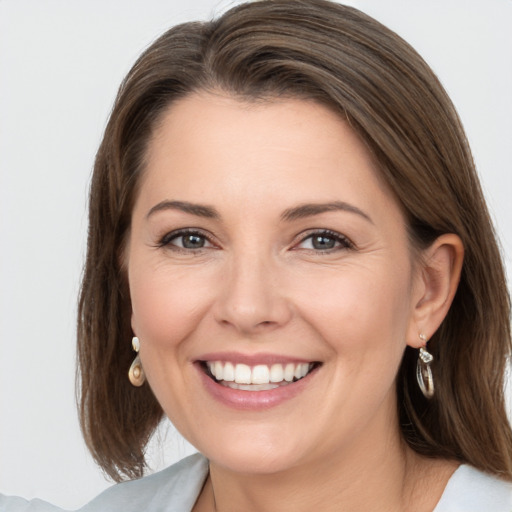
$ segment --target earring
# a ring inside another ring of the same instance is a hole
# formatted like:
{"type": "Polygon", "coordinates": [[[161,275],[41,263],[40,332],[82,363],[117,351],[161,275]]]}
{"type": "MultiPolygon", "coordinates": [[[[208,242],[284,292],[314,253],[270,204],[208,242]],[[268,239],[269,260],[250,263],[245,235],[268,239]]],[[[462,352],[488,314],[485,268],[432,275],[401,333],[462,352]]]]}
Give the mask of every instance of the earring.
{"type": "Polygon", "coordinates": [[[425,343],[424,347],[420,347],[416,373],[418,384],[424,396],[428,399],[432,398],[434,394],[434,382],[432,372],[430,366],[434,358],[426,349],[427,340],[424,334],[420,334],[419,337],[425,343]]]}
{"type": "Polygon", "coordinates": [[[140,358],[138,354],[140,347],[140,343],[138,337],[133,337],[132,342],[132,346],[137,355],[131,365],[128,374],[129,379],[132,385],[136,387],[139,387],[143,385],[145,381],[145,375],[142,366],[140,358]]]}

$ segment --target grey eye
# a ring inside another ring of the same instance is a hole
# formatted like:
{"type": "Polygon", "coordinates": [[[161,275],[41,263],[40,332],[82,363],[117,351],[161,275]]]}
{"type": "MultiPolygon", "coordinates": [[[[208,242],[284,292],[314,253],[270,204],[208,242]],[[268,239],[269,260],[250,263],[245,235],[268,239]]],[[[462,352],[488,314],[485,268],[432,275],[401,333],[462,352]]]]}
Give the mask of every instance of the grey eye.
{"type": "Polygon", "coordinates": [[[324,230],[315,232],[304,238],[297,248],[321,252],[331,252],[344,249],[351,248],[352,244],[346,237],[339,233],[324,230]]]}
{"type": "Polygon", "coordinates": [[[195,234],[186,234],[188,235],[183,235],[177,238],[176,241],[181,240],[181,244],[177,243],[177,245],[181,245],[183,248],[190,249],[194,249],[203,248],[206,243],[205,237],[195,234]]]}
{"type": "Polygon", "coordinates": [[[319,250],[326,250],[333,249],[336,245],[337,241],[333,237],[326,235],[315,235],[311,237],[311,243],[313,248],[319,250]]]}
{"type": "Polygon", "coordinates": [[[182,230],[170,233],[163,237],[159,245],[163,247],[175,248],[189,250],[197,250],[212,247],[212,245],[207,236],[202,234],[203,233],[187,230],[182,230]]]}

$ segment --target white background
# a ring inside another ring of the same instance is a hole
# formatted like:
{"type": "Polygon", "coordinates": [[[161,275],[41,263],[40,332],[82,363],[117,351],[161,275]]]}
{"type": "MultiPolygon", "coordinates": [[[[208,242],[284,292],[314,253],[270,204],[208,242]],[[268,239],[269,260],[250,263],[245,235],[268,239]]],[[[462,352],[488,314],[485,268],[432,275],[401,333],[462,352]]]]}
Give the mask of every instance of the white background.
{"type": "MultiPolygon", "coordinates": [[[[74,394],[76,297],[84,253],[87,188],[94,157],[118,84],[141,51],[159,34],[176,23],[193,19],[205,19],[237,2],[205,0],[0,0],[0,492],[30,497],[38,496],[66,508],[78,508],[109,484],[92,462],[82,442],[77,420],[74,394]]],[[[501,237],[509,276],[512,272],[512,209],[510,205],[512,188],[512,0],[354,0],[349,3],[378,18],[414,45],[438,74],[458,108],[469,137],[487,197],[501,237]]],[[[163,443],[151,445],[153,467],[157,469],[191,451],[173,430],[162,429],[163,443]]]]}

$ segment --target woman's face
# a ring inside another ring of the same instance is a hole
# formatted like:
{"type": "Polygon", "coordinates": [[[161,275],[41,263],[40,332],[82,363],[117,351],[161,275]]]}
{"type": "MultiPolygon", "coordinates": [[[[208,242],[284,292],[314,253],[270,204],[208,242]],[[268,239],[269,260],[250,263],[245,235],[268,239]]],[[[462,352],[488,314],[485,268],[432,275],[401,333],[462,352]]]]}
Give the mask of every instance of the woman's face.
{"type": "Polygon", "coordinates": [[[335,457],[374,441],[383,445],[397,433],[394,381],[405,346],[419,334],[413,316],[419,288],[402,213],[389,190],[378,177],[367,149],[342,119],[324,107],[309,101],[290,99],[248,104],[229,97],[204,93],[190,96],[173,104],[156,131],[148,149],[147,166],[135,205],[126,259],[133,311],[132,328],[141,341],[140,355],[151,388],[167,415],[184,436],[213,462],[238,472],[274,472],[335,457]]]}

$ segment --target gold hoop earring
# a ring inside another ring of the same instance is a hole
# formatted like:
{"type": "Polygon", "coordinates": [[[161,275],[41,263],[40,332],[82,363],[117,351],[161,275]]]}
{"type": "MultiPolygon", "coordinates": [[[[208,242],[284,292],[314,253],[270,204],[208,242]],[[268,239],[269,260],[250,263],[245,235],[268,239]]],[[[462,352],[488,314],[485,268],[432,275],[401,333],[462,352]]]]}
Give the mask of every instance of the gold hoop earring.
{"type": "Polygon", "coordinates": [[[434,396],[434,381],[430,365],[434,359],[432,355],[426,349],[427,340],[424,334],[420,334],[419,337],[425,343],[424,347],[420,347],[417,365],[416,373],[418,384],[425,398],[430,399],[434,396]]]}
{"type": "Polygon", "coordinates": [[[143,385],[146,379],[145,378],[144,370],[143,370],[140,358],[138,354],[140,347],[140,343],[138,337],[133,337],[132,342],[132,346],[137,355],[131,365],[128,374],[129,379],[132,385],[136,387],[139,387],[143,385]]]}

